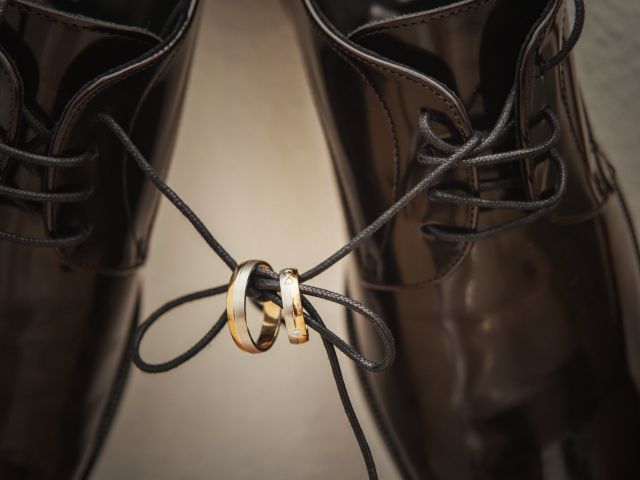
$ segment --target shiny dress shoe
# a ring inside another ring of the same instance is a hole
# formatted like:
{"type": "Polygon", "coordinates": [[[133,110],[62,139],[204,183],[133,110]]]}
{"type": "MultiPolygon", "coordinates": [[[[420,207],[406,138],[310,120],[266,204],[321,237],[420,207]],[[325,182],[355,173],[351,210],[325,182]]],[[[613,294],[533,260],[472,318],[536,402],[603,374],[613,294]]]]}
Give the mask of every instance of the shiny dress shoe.
{"type": "Polygon", "coordinates": [[[140,291],[138,269],[144,261],[159,195],[127,160],[125,149],[96,118],[103,111],[125,125],[128,133],[160,173],[168,169],[195,37],[197,0],[126,1],[1,0],[0,11],[0,479],[69,479],[86,477],[105,438],[120,397],[130,362],[128,339],[136,320],[140,291]]]}
{"type": "MultiPolygon", "coordinates": [[[[406,205],[391,224],[358,249],[357,261],[349,281],[350,294],[383,315],[396,337],[398,354],[394,367],[378,375],[361,372],[373,412],[403,477],[439,480],[640,479],[640,272],[635,234],[613,170],[593,138],[569,52],[578,38],[584,16],[583,1],[559,0],[373,1],[289,0],[320,115],[333,158],[350,229],[356,233],[437,169],[438,183],[406,205]]],[[[370,356],[379,348],[369,331],[352,322],[355,340],[370,356]]]]}

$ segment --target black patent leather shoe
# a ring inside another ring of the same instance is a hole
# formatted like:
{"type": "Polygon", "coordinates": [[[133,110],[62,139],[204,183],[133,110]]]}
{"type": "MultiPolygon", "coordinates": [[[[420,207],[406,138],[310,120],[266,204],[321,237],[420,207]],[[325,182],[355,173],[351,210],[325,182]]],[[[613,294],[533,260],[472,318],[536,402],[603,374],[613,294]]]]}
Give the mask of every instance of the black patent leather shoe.
{"type": "MultiPolygon", "coordinates": [[[[351,233],[358,232],[432,174],[439,182],[407,204],[392,222],[360,247],[349,283],[350,295],[381,313],[396,337],[398,356],[393,368],[380,374],[362,373],[372,408],[403,477],[439,480],[640,479],[640,272],[635,234],[613,170],[594,140],[576,80],[570,53],[584,20],[582,0],[540,0],[521,2],[506,0],[352,0],[289,0],[317,104],[334,162],[351,233]]],[[[354,327],[355,340],[371,356],[380,347],[368,330],[354,327]]]]}
{"type": "Polygon", "coordinates": [[[137,168],[132,168],[124,148],[96,118],[102,111],[117,119],[159,172],[166,172],[170,159],[194,42],[198,5],[196,0],[136,1],[0,0],[0,479],[85,479],[104,440],[120,396],[130,362],[127,345],[136,317],[141,285],[137,271],[145,259],[158,196],[137,168]]]}

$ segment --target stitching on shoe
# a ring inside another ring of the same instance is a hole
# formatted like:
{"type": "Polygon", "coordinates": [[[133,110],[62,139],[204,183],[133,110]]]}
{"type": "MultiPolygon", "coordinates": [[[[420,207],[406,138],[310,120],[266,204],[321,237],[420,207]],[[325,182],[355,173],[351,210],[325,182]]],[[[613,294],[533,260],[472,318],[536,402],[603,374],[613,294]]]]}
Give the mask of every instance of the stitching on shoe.
{"type": "MultiPolygon", "coordinates": [[[[424,82],[420,82],[410,77],[375,63],[358,57],[338,44],[318,26],[310,15],[307,8],[305,6],[305,12],[315,33],[320,35],[321,40],[333,50],[341,57],[344,58],[342,52],[355,60],[409,81],[431,92],[443,101],[449,107],[455,118],[460,134],[463,134],[463,125],[459,116],[452,103],[433,88],[424,82]]],[[[436,273],[432,278],[405,285],[412,287],[419,287],[432,284],[441,280],[447,276],[457,268],[467,256],[474,242],[464,242],[461,247],[457,255],[451,260],[447,266],[441,269],[436,269],[436,273]]],[[[473,207],[465,207],[467,214],[467,227],[471,228],[476,221],[477,213],[477,208],[473,207]]],[[[467,182],[472,185],[475,183],[475,172],[471,169],[465,169],[467,172],[467,182]]]]}
{"type": "MultiPolygon", "coordinates": [[[[0,62],[0,68],[3,74],[10,89],[9,121],[8,125],[7,134],[15,128],[17,119],[15,118],[16,104],[17,89],[15,84],[11,80],[11,76],[4,63],[5,62],[0,62]]],[[[3,160],[0,164],[0,168],[4,168],[8,162],[3,160]]]]}
{"type": "MultiPolygon", "coordinates": [[[[116,84],[124,81],[131,77],[139,74],[155,66],[163,60],[166,60],[169,64],[184,44],[186,36],[186,31],[177,44],[169,44],[155,54],[156,58],[143,67],[136,67],[126,74],[112,79],[93,91],[83,99],[68,122],[60,140],[61,145],[65,144],[68,136],[80,115],[85,113],[85,106],[102,92],[116,84]],[[167,57],[163,56],[165,52],[173,47],[173,52],[167,57]]],[[[119,272],[132,270],[141,266],[144,262],[144,258],[138,259],[130,265],[122,267],[105,267],[95,262],[86,261],[76,254],[70,254],[62,249],[57,249],[63,257],[78,266],[103,271],[119,272]]],[[[54,208],[52,212],[52,226],[56,225],[58,208],[54,208]]],[[[59,169],[55,168],[52,174],[52,183],[56,183],[59,169]]]]}
{"type": "Polygon", "coordinates": [[[557,66],[559,67],[558,71],[560,87],[560,95],[564,110],[568,118],[573,142],[585,161],[588,161],[586,153],[583,149],[578,140],[578,132],[573,115],[572,115],[569,103],[564,62],[557,66]]]}
{"type": "MultiPolygon", "coordinates": [[[[571,113],[571,109],[569,104],[566,77],[567,76],[565,70],[566,60],[558,65],[559,69],[558,72],[559,76],[560,90],[563,106],[568,118],[573,139],[576,147],[580,153],[584,156],[585,160],[588,160],[586,153],[583,149],[578,140],[578,130],[575,123],[573,115],[571,113]]],[[[562,24],[561,38],[564,39],[565,31],[565,23],[567,11],[566,2],[563,9],[562,24]]]]}
{"type": "Polygon", "coordinates": [[[0,68],[7,82],[10,87],[11,93],[11,97],[9,111],[9,117],[8,130],[12,130],[15,126],[15,118],[16,102],[15,98],[16,96],[17,90],[14,84],[11,80],[11,77],[5,65],[0,61],[0,68]]]}
{"type": "MultiPolygon", "coordinates": [[[[568,101],[568,93],[566,79],[565,66],[569,59],[567,58],[557,65],[560,86],[559,91],[562,105],[568,119],[573,142],[583,160],[591,170],[587,154],[580,144],[578,137],[578,130],[571,112],[568,101]]],[[[576,224],[590,219],[597,215],[607,201],[609,196],[598,194],[593,191],[593,175],[591,172],[589,186],[592,190],[596,205],[592,208],[578,214],[560,215],[557,212],[551,215],[550,221],[557,224],[576,224]]],[[[525,118],[528,118],[531,110],[531,94],[533,81],[542,77],[531,72],[527,77],[527,89],[524,100],[525,110],[524,108],[525,118]]],[[[553,21],[550,21],[537,41],[532,54],[539,53],[542,43],[548,38],[556,24],[559,8],[554,17],[553,21]]],[[[561,0],[563,7],[562,28],[561,32],[562,40],[564,40],[564,21],[567,13],[565,0],[561,0]]],[[[532,169],[531,180],[536,193],[539,189],[537,178],[532,169]]],[[[531,131],[530,126],[526,123],[525,130],[527,138],[531,131]]],[[[610,194],[613,194],[619,190],[615,186],[610,194]]],[[[546,74],[557,74],[551,71],[546,74]]]]}
{"type": "MultiPolygon", "coordinates": [[[[160,204],[157,192],[155,193],[156,199],[151,219],[143,237],[145,244],[140,256],[140,264],[145,262],[146,258],[148,243],[150,237],[158,215],[157,215],[160,204]]],[[[171,64],[171,61],[166,61],[164,66],[159,70],[153,83],[154,87],[157,82],[164,74],[168,69],[171,64]]],[[[159,172],[165,179],[170,166],[170,161],[165,163],[163,170],[159,172]]],[[[140,109],[153,88],[150,86],[145,93],[142,100],[139,105],[140,109]]],[[[182,41],[176,48],[176,50],[170,60],[182,49],[186,42],[182,41]]],[[[137,248],[137,239],[134,239],[136,243],[137,248]]]]}
{"type": "MultiPolygon", "coordinates": [[[[540,56],[540,48],[543,42],[548,36],[555,22],[552,19],[543,26],[547,15],[551,16],[556,11],[558,3],[549,2],[545,8],[540,19],[534,25],[533,36],[527,40],[532,42],[531,49],[528,55],[524,56],[518,71],[519,82],[522,82],[519,98],[522,106],[517,120],[525,119],[522,129],[522,139],[529,143],[530,129],[527,119],[529,118],[531,107],[531,98],[532,86],[534,78],[539,79],[542,75],[534,71],[537,65],[536,56],[540,56]],[[542,28],[537,37],[534,35],[538,28],[542,28]]],[[[537,195],[537,181],[534,169],[528,159],[524,159],[523,164],[525,168],[526,177],[526,181],[530,183],[531,189],[534,195],[537,195]]]]}
{"type": "MultiPolygon", "coordinates": [[[[338,50],[334,50],[356,73],[364,84],[370,89],[378,101],[386,119],[389,130],[393,143],[393,174],[394,176],[392,186],[392,203],[397,200],[400,186],[400,147],[397,135],[397,128],[390,111],[386,103],[376,88],[373,83],[365,73],[353,63],[354,62],[338,50]]],[[[385,228],[383,238],[388,238],[388,234],[391,230],[391,223],[385,228]]],[[[383,246],[384,249],[384,241],[383,246]]]]}
{"type": "Polygon", "coordinates": [[[94,27],[79,25],[56,18],[45,13],[46,12],[35,11],[27,5],[22,5],[11,2],[11,6],[17,10],[42,18],[49,23],[60,24],[71,28],[101,33],[111,37],[119,38],[147,45],[154,45],[154,43],[149,40],[145,40],[140,38],[132,37],[127,36],[115,33],[107,29],[98,27],[94,27]]]}
{"type": "MultiPolygon", "coordinates": [[[[446,18],[448,18],[466,14],[483,6],[496,0],[476,0],[476,2],[468,5],[458,10],[441,14],[438,15],[396,25],[378,28],[376,30],[361,34],[355,33],[354,38],[362,39],[389,31],[405,28],[428,23],[446,18]]],[[[376,28],[374,25],[372,28],[376,28]]]]}
{"type": "Polygon", "coordinates": [[[323,40],[330,42],[326,44],[331,47],[330,48],[339,50],[358,61],[373,67],[377,69],[409,81],[430,91],[445,103],[453,115],[459,128],[459,133],[463,134],[464,126],[460,117],[451,101],[445,97],[432,87],[425,83],[417,80],[394,70],[356,56],[338,44],[315,24],[312,18],[309,19],[315,31],[320,33],[323,40]]]}
{"type": "MultiPolygon", "coordinates": [[[[143,251],[140,250],[140,245],[137,236],[139,232],[136,230],[130,203],[130,199],[127,193],[126,186],[128,178],[128,153],[125,151],[122,158],[122,180],[123,194],[122,199],[128,218],[128,232],[136,253],[136,260],[133,266],[140,266],[145,263],[147,243],[156,219],[159,206],[159,202],[156,197],[151,220],[145,230],[142,238],[145,242],[143,251]]],[[[172,55],[163,60],[165,64],[156,72],[146,88],[135,110],[132,115],[130,124],[128,128],[128,133],[131,134],[135,126],[140,112],[150,93],[167,70],[171,64],[171,60],[176,56],[186,43],[186,41],[181,41],[176,47],[172,55]]],[[[170,162],[166,162],[163,169],[159,174],[165,178],[170,162]]]]}
{"type": "MultiPolygon", "coordinates": [[[[535,63],[532,59],[540,50],[542,43],[548,36],[554,23],[552,20],[540,35],[531,50],[531,54],[529,57],[528,65],[524,68],[532,71],[528,72],[525,72],[526,78],[526,86],[522,96],[524,96],[523,115],[525,120],[524,131],[527,143],[530,141],[531,129],[527,119],[529,118],[531,110],[531,99],[532,95],[534,78],[536,78],[534,71],[533,73],[535,63]]],[[[529,173],[529,181],[531,182],[534,195],[537,196],[539,191],[539,187],[535,170],[528,159],[524,161],[528,164],[529,173]]]]}

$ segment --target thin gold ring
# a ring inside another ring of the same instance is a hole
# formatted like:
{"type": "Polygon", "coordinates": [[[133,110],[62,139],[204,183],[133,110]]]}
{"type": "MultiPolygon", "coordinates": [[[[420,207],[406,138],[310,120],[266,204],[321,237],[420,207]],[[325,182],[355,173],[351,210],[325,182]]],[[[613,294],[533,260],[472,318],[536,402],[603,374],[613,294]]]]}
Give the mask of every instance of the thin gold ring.
{"type": "Polygon", "coordinates": [[[264,261],[252,260],[238,265],[231,277],[227,293],[227,316],[228,326],[234,341],[239,348],[250,353],[262,353],[270,349],[276,339],[279,328],[281,310],[279,306],[270,301],[263,303],[263,319],[259,336],[257,342],[253,339],[247,323],[246,304],[247,290],[251,276],[257,268],[263,267],[273,271],[270,265],[264,261]]]}
{"type": "Polygon", "coordinates": [[[288,334],[289,342],[293,344],[302,344],[309,341],[308,330],[304,318],[304,311],[300,291],[298,271],[292,268],[288,268],[280,271],[279,276],[280,288],[282,303],[282,315],[284,319],[288,334]]]}

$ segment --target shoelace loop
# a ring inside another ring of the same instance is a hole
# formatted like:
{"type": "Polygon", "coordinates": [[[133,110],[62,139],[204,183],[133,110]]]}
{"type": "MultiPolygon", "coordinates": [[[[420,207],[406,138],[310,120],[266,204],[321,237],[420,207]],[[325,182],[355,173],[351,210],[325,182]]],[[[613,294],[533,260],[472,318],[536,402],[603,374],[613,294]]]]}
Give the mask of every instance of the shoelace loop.
{"type": "MultiPolygon", "coordinates": [[[[96,158],[97,152],[90,150],[80,154],[68,156],[55,156],[38,154],[26,149],[17,148],[0,141],[0,154],[5,156],[32,169],[45,168],[60,168],[65,169],[82,167],[96,158]]],[[[68,191],[45,192],[36,192],[22,189],[18,187],[0,184],[0,197],[15,203],[22,208],[29,209],[24,202],[47,204],[80,203],[86,201],[93,193],[92,188],[76,189],[68,191]]],[[[91,227],[86,226],[78,231],[68,235],[57,237],[46,236],[37,238],[18,235],[4,231],[0,231],[0,239],[32,247],[61,248],[76,246],[86,241],[91,232],[91,227]]],[[[36,133],[35,141],[36,147],[50,139],[51,133],[27,108],[23,106],[23,118],[31,129],[36,133]]],[[[2,14],[2,6],[0,2],[0,19],[2,14]]]]}
{"type": "MultiPolygon", "coordinates": [[[[477,133],[463,144],[458,146],[439,139],[431,127],[430,115],[427,111],[421,117],[421,130],[428,146],[418,154],[418,163],[435,168],[434,172],[442,168],[448,169],[454,163],[456,168],[463,167],[487,167],[547,155],[558,171],[553,189],[546,197],[533,200],[500,200],[484,199],[477,195],[465,195],[453,193],[436,185],[428,189],[429,198],[433,201],[489,209],[520,210],[525,211],[526,215],[505,223],[480,231],[461,231],[434,225],[424,226],[440,240],[447,241],[464,242],[480,240],[506,230],[532,222],[547,214],[558,205],[567,188],[567,169],[562,159],[554,148],[560,138],[560,124],[554,113],[547,107],[533,122],[545,121],[551,129],[549,137],[538,145],[499,153],[485,153],[498,145],[513,128],[512,119],[516,96],[515,87],[509,94],[504,108],[494,128],[487,134],[483,136],[477,133]]],[[[480,182],[478,191],[481,192],[503,187],[502,182],[480,182]]]]}
{"type": "MultiPolygon", "coordinates": [[[[543,114],[552,128],[552,135],[540,145],[506,153],[486,154],[485,152],[497,144],[511,126],[515,94],[514,90],[509,96],[496,127],[486,135],[475,131],[468,140],[458,146],[441,141],[433,134],[428,113],[423,116],[421,126],[428,144],[443,155],[420,155],[419,162],[435,167],[415,186],[373,222],[327,259],[300,275],[302,299],[307,324],[320,335],[324,344],[343,406],[364,458],[369,478],[378,478],[373,457],[350,400],[335,350],[340,350],[360,367],[373,372],[384,370],[392,363],[396,352],[393,336],[380,316],[360,303],[344,295],[309,285],[305,283],[331,267],[351,252],[366,239],[370,238],[411,201],[432,187],[449,171],[455,168],[498,164],[548,152],[557,163],[561,173],[556,193],[545,200],[529,202],[525,205],[518,202],[485,204],[497,208],[520,208],[537,213],[526,215],[517,221],[477,234],[484,236],[533,221],[556,206],[563,194],[566,184],[566,170],[561,158],[551,149],[559,137],[558,121],[549,110],[543,114]],[[352,346],[327,328],[321,316],[307,297],[313,297],[337,303],[362,316],[374,329],[384,345],[384,358],[378,362],[366,358],[352,346]]],[[[142,322],[135,333],[133,342],[134,362],[141,370],[151,373],[166,372],[183,364],[203,350],[223,329],[227,321],[226,311],[221,314],[217,321],[195,345],[173,359],[157,364],[147,362],[140,354],[141,343],[151,327],[167,313],[187,303],[227,293],[227,284],[178,297],[163,305],[142,322]]],[[[162,180],[121,127],[107,112],[98,114],[98,120],[108,127],[153,184],[186,218],[210,247],[233,272],[238,264],[213,235],[191,208],[162,180]]],[[[282,306],[278,293],[279,285],[277,274],[269,269],[258,269],[250,282],[252,298],[257,301],[270,301],[282,306]]],[[[452,198],[433,190],[438,199],[465,203],[483,201],[479,199],[460,197],[452,198]]],[[[465,239],[473,233],[466,233],[465,239]]]]}
{"type": "MultiPolygon", "coordinates": [[[[341,351],[361,368],[374,372],[384,370],[393,362],[396,352],[394,339],[389,329],[379,315],[360,303],[344,295],[303,283],[313,278],[334,264],[348,253],[344,248],[315,268],[300,274],[302,300],[306,324],[321,336],[329,361],[340,398],[366,464],[369,477],[373,479],[377,478],[374,460],[350,399],[335,349],[341,351]],[[321,316],[307,297],[313,297],[337,303],[362,316],[374,329],[379,336],[384,347],[383,359],[378,362],[366,358],[352,346],[327,328],[321,316]]],[[[155,365],[146,361],[140,355],[140,347],[145,335],[154,324],[167,313],[187,303],[227,293],[227,284],[178,297],[161,306],[139,325],[133,337],[133,361],[140,369],[149,373],[160,373],[174,369],[192,358],[205,348],[223,329],[227,321],[226,311],[221,314],[217,321],[195,345],[173,359],[155,365]]],[[[125,148],[141,170],[156,187],[186,218],[210,247],[233,272],[238,264],[218,241],[195,213],[161,178],[136,147],[122,127],[106,111],[98,115],[98,120],[107,126],[125,148]]],[[[271,301],[282,307],[281,298],[277,295],[279,284],[276,273],[265,269],[258,269],[250,284],[253,298],[258,301],[271,301]]],[[[364,238],[350,245],[348,251],[353,250],[364,238]]],[[[369,231],[372,236],[376,231],[369,231]]]]}
{"type": "MultiPolygon", "coordinates": [[[[373,372],[379,372],[389,367],[395,356],[395,345],[392,334],[380,316],[360,303],[344,295],[317,287],[302,284],[299,289],[303,295],[302,299],[305,310],[305,320],[309,326],[318,332],[323,339],[341,351],[360,367],[373,372]],[[314,297],[335,303],[363,316],[377,332],[384,345],[383,361],[378,362],[368,359],[327,328],[319,315],[306,296],[314,297]]],[[[219,286],[182,296],[164,304],[150,315],[138,328],[134,337],[134,361],[139,368],[148,373],[163,373],[178,367],[202,351],[224,327],[227,321],[226,310],[222,312],[218,320],[202,339],[189,349],[171,360],[156,364],[145,361],[140,354],[141,343],[149,328],[166,314],[180,306],[193,301],[225,294],[229,285],[225,284],[219,286]]],[[[257,302],[270,301],[282,307],[281,299],[277,294],[280,288],[277,279],[273,279],[273,272],[261,268],[252,280],[251,298],[257,302]]]]}
{"type": "Polygon", "coordinates": [[[538,58],[538,62],[540,66],[540,74],[543,75],[548,71],[564,61],[575,47],[582,33],[586,16],[584,0],[573,0],[575,8],[575,16],[571,32],[558,52],[550,60],[545,60],[541,57],[538,58]]]}

